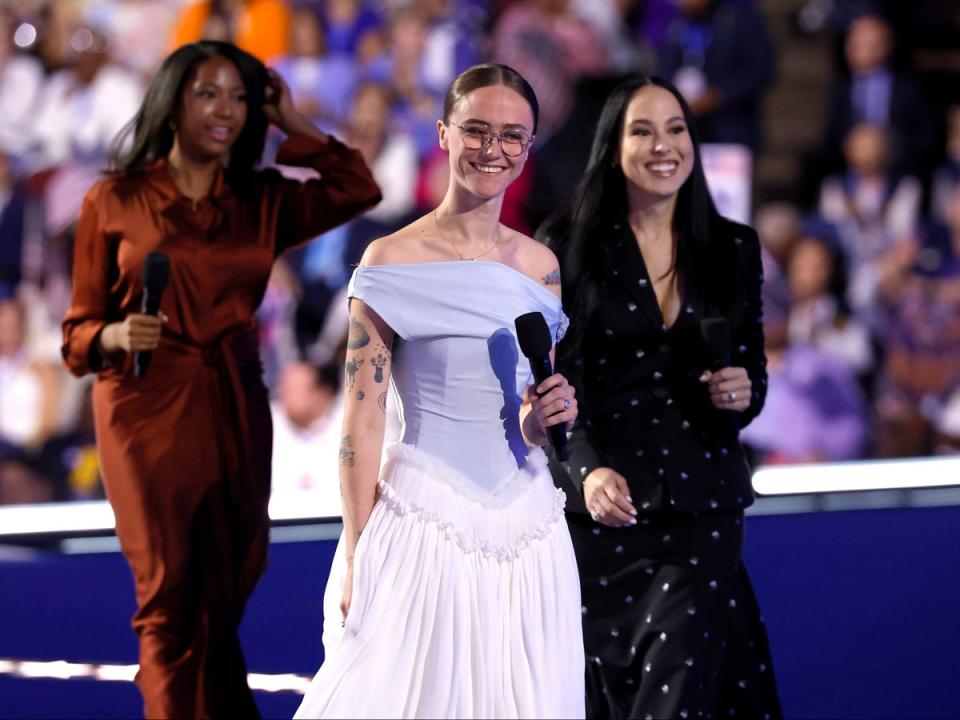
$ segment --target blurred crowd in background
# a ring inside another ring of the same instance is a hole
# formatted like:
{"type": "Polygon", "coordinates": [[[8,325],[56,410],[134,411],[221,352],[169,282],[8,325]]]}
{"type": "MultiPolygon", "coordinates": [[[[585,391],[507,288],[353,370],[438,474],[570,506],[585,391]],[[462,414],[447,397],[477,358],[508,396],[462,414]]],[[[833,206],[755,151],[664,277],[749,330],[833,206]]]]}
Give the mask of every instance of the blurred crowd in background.
{"type": "MultiPolygon", "coordinates": [[[[629,73],[656,73],[674,81],[692,104],[702,142],[739,145],[752,157],[752,218],[765,250],[765,319],[770,379],[766,409],[743,434],[758,463],[791,463],[955,453],[960,445],[960,50],[916,45],[917,37],[960,37],[960,7],[947,0],[884,3],[835,0],[417,0],[7,0],[0,5],[0,503],[102,498],[89,399],[90,381],[70,378],[60,364],[60,322],[69,303],[72,236],[82,197],[100,175],[115,135],[133,117],[153,73],[170,49],[201,38],[231,40],[282,73],[300,108],[319,125],[362,151],[383,190],[384,201],[368,214],[282,257],[259,314],[267,383],[275,403],[275,492],[312,489],[336,502],[341,354],[346,332],[345,285],[366,244],[436,206],[445,192],[448,171],[435,129],[447,85],[463,68],[489,60],[510,64],[530,80],[541,102],[540,128],[524,173],[506,194],[503,219],[528,234],[569,194],[586,162],[592,130],[606,93],[629,73]],[[800,119],[817,130],[816,141],[790,146],[796,171],[777,183],[759,175],[772,108],[767,95],[782,81],[779,61],[785,45],[809,35],[828,38],[823,110],[800,119]],[[771,13],[790,19],[772,28],[771,13]]],[[[280,137],[271,137],[265,162],[270,163],[280,137]]]]}

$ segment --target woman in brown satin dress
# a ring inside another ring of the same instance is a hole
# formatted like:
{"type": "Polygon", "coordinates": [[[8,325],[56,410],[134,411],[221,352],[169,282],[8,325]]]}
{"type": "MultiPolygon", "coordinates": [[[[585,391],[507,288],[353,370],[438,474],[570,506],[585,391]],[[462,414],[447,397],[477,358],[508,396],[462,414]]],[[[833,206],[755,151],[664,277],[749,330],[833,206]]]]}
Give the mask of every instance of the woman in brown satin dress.
{"type": "Polygon", "coordinates": [[[272,431],[266,391],[262,383],[254,313],[262,299],[273,261],[281,251],[346,221],[380,201],[380,192],[360,154],[319,131],[295,110],[287,87],[255,58],[226,43],[202,42],[182,47],[165,59],[130,127],[133,141],[114,154],[112,174],[88,192],[79,219],[74,257],[74,295],[64,323],[63,358],[73,374],[98,373],[93,393],[97,436],[107,494],[116,515],[116,531],[134,577],[138,609],[132,622],[140,640],[140,685],[148,717],[256,717],[258,712],[249,688],[237,630],[247,600],[266,562],[272,431]],[[164,252],[170,260],[170,280],[157,317],[140,314],[143,259],[152,251],[164,252]],[[278,154],[278,163],[313,168],[320,176],[299,184],[272,170],[256,171],[269,123],[289,135],[278,154]],[[131,361],[135,351],[153,351],[148,373],[135,378],[131,361]]]}

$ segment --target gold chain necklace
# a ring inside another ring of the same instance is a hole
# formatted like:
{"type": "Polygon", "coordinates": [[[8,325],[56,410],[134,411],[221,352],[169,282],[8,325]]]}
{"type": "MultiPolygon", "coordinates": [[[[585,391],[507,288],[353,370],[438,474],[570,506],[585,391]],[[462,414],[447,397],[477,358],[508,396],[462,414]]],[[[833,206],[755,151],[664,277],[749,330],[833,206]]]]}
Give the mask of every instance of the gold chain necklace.
{"type": "MultiPolygon", "coordinates": [[[[498,240],[494,239],[491,245],[485,250],[479,254],[472,257],[464,257],[460,252],[455,243],[448,237],[447,237],[439,223],[439,219],[436,208],[434,209],[433,214],[436,226],[441,238],[450,244],[461,261],[473,261],[491,252],[498,245],[498,240]]],[[[498,229],[494,232],[499,234],[498,229]]]]}

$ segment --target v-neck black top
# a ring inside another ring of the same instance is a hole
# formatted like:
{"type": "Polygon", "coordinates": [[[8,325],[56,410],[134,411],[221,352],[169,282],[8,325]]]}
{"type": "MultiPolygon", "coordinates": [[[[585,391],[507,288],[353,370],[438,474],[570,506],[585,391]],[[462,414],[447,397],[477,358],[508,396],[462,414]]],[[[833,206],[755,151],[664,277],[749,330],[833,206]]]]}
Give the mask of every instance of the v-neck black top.
{"type": "MultiPolygon", "coordinates": [[[[614,223],[604,241],[606,282],[600,288],[598,304],[586,328],[582,351],[574,367],[560,367],[577,385],[580,401],[580,417],[571,438],[570,476],[577,486],[594,467],[609,466],[626,477],[634,503],[641,512],[669,508],[687,511],[727,510],[747,507],[753,500],[749,470],[737,432],[761,410],[765,396],[766,380],[761,296],[762,271],[758,238],[751,228],[731,222],[716,240],[732,283],[738,283],[741,299],[727,316],[732,334],[731,365],[745,367],[752,382],[751,405],[742,413],[719,410],[712,405],[706,385],[697,379],[711,366],[711,357],[700,330],[703,318],[718,316],[717,305],[699,288],[683,287],[681,311],[671,327],[664,322],[643,257],[627,223],[614,223]]],[[[582,503],[570,503],[570,507],[582,509],[582,503]]],[[[565,309],[575,317],[574,308],[565,309]]]]}

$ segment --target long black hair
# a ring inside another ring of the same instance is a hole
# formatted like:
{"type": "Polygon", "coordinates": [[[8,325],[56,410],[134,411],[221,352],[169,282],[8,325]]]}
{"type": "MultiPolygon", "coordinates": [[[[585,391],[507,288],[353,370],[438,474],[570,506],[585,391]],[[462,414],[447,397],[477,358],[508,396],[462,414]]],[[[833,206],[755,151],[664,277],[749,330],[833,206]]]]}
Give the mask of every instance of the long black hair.
{"type": "Polygon", "coordinates": [[[183,89],[195,68],[202,62],[217,57],[222,57],[232,62],[241,78],[245,89],[247,109],[246,121],[237,139],[231,147],[229,163],[225,171],[226,179],[234,190],[245,194],[249,191],[254,169],[261,160],[268,124],[263,105],[270,80],[265,66],[253,56],[229,43],[216,41],[201,41],[182,46],[167,57],[152,80],[139,110],[133,119],[118,135],[114,141],[108,162],[108,170],[115,173],[137,173],[169,153],[173,145],[175,133],[173,122],[180,104],[183,89]],[[130,146],[125,147],[131,135],[130,146]]]}
{"type": "Polygon", "coordinates": [[[561,348],[561,355],[570,358],[580,357],[586,328],[597,306],[600,285],[607,281],[604,242],[609,239],[613,225],[627,222],[629,208],[626,183],[621,167],[616,164],[625,114],[629,102],[639,90],[653,85],[669,91],[680,105],[694,148],[692,173],[679,190],[672,222],[676,242],[674,270],[682,275],[685,287],[706,294],[715,305],[725,310],[732,308],[735,290],[728,261],[717,249],[717,233],[728,223],[718,212],[709,192],[700,156],[700,149],[691,109],[677,89],[667,81],[655,76],[638,76],[622,82],[607,98],[596,127],[587,167],[570,200],[539,229],[537,234],[559,257],[563,275],[563,304],[571,316],[571,328],[561,348]]]}

